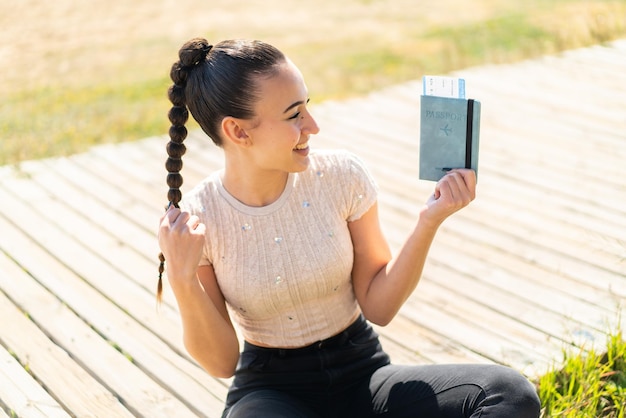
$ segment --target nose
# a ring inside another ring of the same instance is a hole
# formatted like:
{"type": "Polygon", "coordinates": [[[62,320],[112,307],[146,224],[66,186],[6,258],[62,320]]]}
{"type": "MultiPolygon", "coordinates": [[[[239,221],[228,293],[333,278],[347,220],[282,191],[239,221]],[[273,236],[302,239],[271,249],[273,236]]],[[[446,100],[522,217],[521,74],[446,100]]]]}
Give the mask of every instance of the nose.
{"type": "Polygon", "coordinates": [[[308,110],[306,110],[305,123],[302,130],[307,132],[305,133],[310,134],[316,135],[315,134],[319,133],[320,130],[315,119],[312,115],[308,110]]]}

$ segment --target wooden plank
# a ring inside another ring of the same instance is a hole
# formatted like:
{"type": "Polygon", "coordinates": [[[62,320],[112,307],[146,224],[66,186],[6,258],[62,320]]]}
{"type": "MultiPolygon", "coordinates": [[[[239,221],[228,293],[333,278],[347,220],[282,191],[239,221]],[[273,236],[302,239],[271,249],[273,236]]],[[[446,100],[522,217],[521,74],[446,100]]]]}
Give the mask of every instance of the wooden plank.
{"type": "MultiPolygon", "coordinates": [[[[153,208],[162,208],[165,203],[167,188],[165,182],[166,172],[164,166],[166,155],[162,150],[169,139],[163,138],[155,138],[154,143],[158,145],[158,152],[155,148],[153,153],[145,153],[140,144],[131,144],[119,150],[113,148],[101,147],[95,148],[75,160],[83,169],[87,169],[96,176],[109,179],[113,184],[125,184],[124,188],[118,192],[131,191],[134,196],[153,208]],[[142,165],[142,170],[138,172],[134,167],[142,165]],[[121,154],[125,158],[120,158],[121,154]]],[[[190,151],[189,158],[184,159],[184,168],[182,173],[185,181],[183,190],[189,190],[203,178],[210,173],[218,169],[222,165],[212,164],[207,164],[202,167],[202,171],[193,169],[198,154],[206,152],[203,146],[200,152],[190,153],[195,148],[194,139],[191,134],[186,143],[190,151]]],[[[215,147],[212,154],[220,153],[215,147]]],[[[199,146],[203,141],[196,140],[199,146]]],[[[157,221],[152,229],[154,232],[157,221]]]]}
{"type": "MultiPolygon", "coordinates": [[[[480,288],[467,280],[463,281],[461,275],[439,275],[439,281],[429,280],[420,284],[420,291],[406,303],[414,309],[435,310],[443,319],[438,323],[445,324],[460,320],[467,324],[474,330],[473,335],[478,342],[471,346],[473,351],[480,353],[493,360],[499,358],[491,351],[509,345],[508,341],[519,350],[526,353],[521,362],[517,359],[512,358],[509,362],[512,366],[523,368],[528,362],[528,358],[536,358],[538,362],[545,358],[549,358],[562,347],[562,342],[558,336],[541,329],[542,325],[529,323],[514,317],[510,313],[515,307],[509,308],[504,303],[512,299],[497,291],[491,292],[500,298],[502,304],[495,306],[489,303],[488,295],[480,294],[480,288]],[[493,335],[494,330],[507,330],[506,336],[500,335],[493,335]],[[462,312],[458,309],[462,305],[462,312]]],[[[455,339],[444,326],[438,331],[451,339],[455,339]]],[[[424,323],[435,324],[427,315],[419,319],[424,323]]],[[[551,315],[545,315],[549,321],[551,315]]]]}
{"type": "MultiPolygon", "coordinates": [[[[30,179],[26,184],[14,183],[15,188],[8,193],[21,193],[27,195],[29,200],[35,203],[23,209],[42,222],[38,230],[34,229],[40,237],[52,236],[66,244],[57,250],[59,259],[67,261],[69,268],[78,263],[83,270],[85,279],[138,320],[143,325],[165,340],[171,346],[183,352],[178,315],[175,306],[167,301],[157,311],[154,293],[156,284],[157,252],[155,248],[153,253],[146,256],[146,242],[152,247],[157,246],[154,232],[149,234],[141,230],[141,224],[132,222],[133,215],[123,214],[116,208],[102,205],[90,194],[77,192],[59,172],[70,167],[66,175],[70,177],[77,172],[75,165],[62,160],[62,167],[32,164],[26,169],[30,179]],[[101,270],[82,267],[84,262],[76,259],[76,254],[83,254],[82,258],[91,259],[95,266],[101,265],[101,270]],[[134,235],[144,235],[148,238],[123,240],[129,230],[134,235]],[[57,190],[64,198],[48,197],[46,190],[57,190]],[[104,221],[104,225],[92,221],[94,212],[98,214],[98,219],[104,221]]],[[[83,178],[90,177],[86,173],[83,178]]]]}
{"type": "MultiPolygon", "coordinates": [[[[151,416],[197,416],[183,404],[142,371],[136,364],[117,348],[115,343],[105,339],[91,327],[91,324],[85,322],[54,296],[46,292],[25,277],[14,277],[13,280],[2,279],[2,286],[12,292],[12,297],[20,297],[20,302],[35,321],[43,327],[53,340],[66,351],[90,374],[95,375],[135,414],[140,410],[151,416]]],[[[57,371],[55,369],[52,374],[45,376],[46,380],[55,379],[57,371]]]]}
{"type": "MultiPolygon", "coordinates": [[[[511,257],[509,253],[497,254],[498,249],[489,247],[482,242],[472,242],[471,247],[455,256],[455,262],[447,265],[457,271],[470,271],[469,276],[483,284],[493,288],[513,293],[517,299],[529,301],[536,305],[568,317],[569,319],[595,327],[599,326],[598,320],[604,318],[615,311],[616,298],[607,293],[605,289],[589,286],[570,280],[567,276],[554,272],[549,272],[535,265],[530,264],[522,259],[511,257]]],[[[445,240],[439,240],[432,249],[433,254],[449,253],[466,241],[467,237],[449,234],[445,240]]]]}
{"type": "MultiPolygon", "coordinates": [[[[6,413],[1,407],[0,409],[0,418],[12,418],[14,417],[9,417],[9,415],[7,415],[7,411],[6,413]]],[[[9,410],[8,413],[14,413],[13,411],[9,410]]],[[[2,403],[0,399],[0,408],[2,405],[2,403]]]]}
{"type": "MultiPolygon", "coordinates": [[[[8,351],[0,345],[0,417],[9,417],[2,411],[6,408],[18,417],[39,418],[69,418],[70,416],[57,401],[46,392],[40,385],[8,351]]],[[[7,307],[10,303],[0,292],[0,303],[6,303],[7,307]]],[[[3,316],[3,320],[7,320],[8,317],[3,316]]]]}
{"type": "Polygon", "coordinates": [[[547,359],[540,358],[532,350],[528,350],[526,346],[521,347],[514,342],[508,339],[508,334],[497,328],[487,329],[488,323],[481,327],[465,319],[467,317],[447,314],[425,303],[414,303],[412,299],[402,307],[402,313],[416,322],[426,317],[431,325],[431,331],[439,333],[448,339],[455,341],[475,353],[494,362],[513,366],[518,370],[530,376],[536,376],[538,371],[545,370],[549,363],[547,359]]]}
{"type": "Polygon", "coordinates": [[[378,333],[386,338],[382,343],[384,348],[389,351],[393,362],[414,364],[397,355],[389,345],[386,340],[402,346],[407,350],[414,351],[428,363],[493,363],[493,361],[473,352],[457,342],[428,328],[420,323],[408,317],[401,311],[391,323],[384,327],[374,326],[378,333]]]}
{"type": "Polygon", "coordinates": [[[400,313],[391,324],[384,327],[374,326],[381,337],[381,343],[391,358],[393,362],[409,364],[434,363],[466,363],[470,362],[491,363],[492,361],[473,352],[460,344],[450,340],[445,336],[433,332],[428,328],[400,313]],[[408,356],[407,353],[414,353],[408,356]]]}
{"type": "Polygon", "coordinates": [[[588,348],[598,341],[604,342],[607,323],[615,322],[614,314],[608,311],[586,306],[582,303],[563,299],[558,291],[547,291],[538,286],[525,286],[524,280],[519,280],[520,284],[512,280],[505,281],[503,285],[501,276],[490,281],[482,280],[477,271],[474,278],[457,272],[452,272],[446,267],[431,266],[425,273],[425,278],[429,278],[422,287],[419,299],[424,299],[436,306],[435,300],[446,309],[451,309],[448,304],[457,305],[448,301],[461,301],[468,316],[467,320],[480,324],[489,323],[491,327],[506,329],[507,333],[518,338],[523,335],[522,340],[532,345],[531,349],[546,357],[551,357],[564,346],[577,345],[588,348]],[[426,290],[430,286],[434,286],[433,294],[430,298],[426,290]],[[446,293],[442,289],[452,294],[444,301],[440,300],[446,293]],[[587,337],[581,342],[580,335],[587,337]],[[550,304],[550,299],[554,299],[556,303],[550,304]],[[531,291],[535,289],[534,299],[531,291]]]}
{"type": "MultiPolygon", "coordinates": [[[[484,206],[486,211],[488,202],[492,212],[499,211],[501,216],[512,220],[520,218],[528,226],[534,225],[533,229],[538,231],[549,227],[549,236],[560,236],[568,240],[575,240],[579,248],[595,244],[594,239],[601,237],[607,240],[618,240],[622,238],[620,227],[626,228],[626,221],[618,214],[611,215],[607,212],[593,212],[591,205],[579,205],[554,195],[545,196],[533,188],[522,187],[514,182],[499,178],[488,178],[480,187],[481,199],[476,202],[479,206],[484,206]],[[509,196],[504,195],[500,192],[505,186],[508,190],[509,196]],[[515,200],[511,199],[511,195],[517,196],[515,200]],[[541,201],[542,205],[537,205],[537,201],[541,201]]],[[[608,248],[603,245],[602,250],[608,252],[604,255],[609,257],[623,254],[616,248],[608,248]]],[[[614,195],[619,199],[619,191],[615,188],[614,195]]]]}
{"type": "MultiPolygon", "coordinates": [[[[176,312],[166,306],[162,309],[160,319],[154,314],[155,302],[153,290],[141,287],[127,274],[125,269],[133,267],[120,265],[107,258],[107,244],[100,247],[95,243],[97,249],[85,246],[75,238],[80,232],[76,225],[86,226],[77,219],[75,224],[68,224],[62,228],[49,218],[46,205],[60,205],[64,201],[48,195],[48,191],[37,187],[32,181],[18,179],[12,182],[3,183],[0,188],[0,195],[11,201],[9,205],[13,211],[31,219],[29,223],[21,224],[22,234],[33,237],[33,241],[49,252],[77,276],[86,280],[94,287],[151,329],[165,331],[167,326],[172,330],[178,329],[176,312]],[[13,198],[21,193],[24,201],[13,198]]],[[[71,221],[71,211],[64,216],[71,221]]],[[[170,331],[165,334],[174,335],[177,331],[170,331]]],[[[149,274],[146,270],[143,274],[149,274]]]]}
{"type": "MultiPolygon", "coordinates": [[[[433,304],[434,300],[439,300],[441,305],[445,305],[447,299],[450,303],[457,301],[463,304],[463,311],[467,311],[469,315],[468,320],[472,320],[472,301],[494,310],[485,316],[497,318],[505,316],[518,322],[542,331],[545,335],[545,339],[558,338],[563,334],[560,324],[563,311],[559,311],[558,301],[561,296],[557,290],[552,293],[556,300],[556,307],[551,306],[549,298],[550,293],[543,291],[539,302],[533,296],[533,291],[542,290],[540,285],[527,287],[525,280],[521,279],[516,283],[517,277],[512,273],[510,278],[503,276],[501,272],[496,275],[491,274],[480,259],[473,256],[466,257],[462,252],[456,250],[464,240],[459,240],[458,244],[448,247],[443,240],[438,240],[431,250],[431,258],[424,273],[422,281],[413,297],[417,300],[433,304]],[[430,293],[432,285],[444,288],[430,293]],[[438,258],[447,259],[452,263],[440,262],[438,258]],[[494,279],[488,281],[482,276],[489,276],[494,279]],[[543,319],[535,325],[534,320],[543,319]],[[528,317],[529,312],[532,316],[528,317]]],[[[584,305],[579,316],[584,318],[585,313],[592,312],[597,315],[587,320],[597,320],[600,314],[608,315],[608,311],[600,310],[596,307],[584,309],[584,305]]],[[[478,253],[485,252],[485,257],[489,258],[489,252],[480,247],[471,245],[478,253]]],[[[576,305],[576,300],[564,299],[564,305],[576,305]]],[[[515,326],[508,325],[500,328],[512,330],[515,326]]],[[[544,339],[539,335],[536,341],[544,339]]],[[[484,321],[477,319],[478,325],[484,321]]]]}
{"type": "Polygon", "coordinates": [[[545,270],[557,274],[564,274],[572,280],[572,284],[578,281],[590,286],[594,286],[619,296],[625,294],[625,285],[618,274],[609,272],[601,266],[586,263],[566,254],[560,253],[558,249],[551,249],[526,240],[522,237],[501,233],[469,222],[463,222],[463,218],[459,216],[454,223],[450,222],[443,230],[463,236],[470,242],[474,240],[488,244],[491,243],[496,247],[506,248],[507,253],[523,259],[528,263],[540,266],[545,270]],[[455,225],[459,225],[455,230],[451,227],[455,225]]]}
{"type": "MultiPolygon", "coordinates": [[[[556,253],[561,257],[574,258],[577,264],[585,262],[597,270],[613,269],[618,275],[624,272],[624,266],[616,263],[615,254],[594,254],[583,248],[588,247],[589,241],[588,230],[581,226],[571,232],[564,226],[558,226],[558,220],[550,223],[540,222],[545,220],[543,215],[539,213],[529,221],[525,219],[531,216],[531,212],[520,207],[510,209],[511,213],[505,213],[506,207],[498,204],[498,192],[494,191],[488,205],[481,206],[478,202],[463,212],[455,216],[453,221],[461,230],[465,223],[460,226],[460,220],[467,221],[472,220],[472,224],[477,224],[488,228],[494,232],[499,229],[502,233],[517,238],[531,239],[533,248],[556,253]],[[517,227],[518,231],[513,230],[517,227]],[[534,235],[533,230],[537,231],[534,235]]],[[[619,292],[622,286],[619,280],[611,282],[613,289],[619,292]]],[[[453,232],[448,226],[444,226],[443,230],[453,232]]],[[[603,284],[597,281],[594,276],[593,280],[598,286],[603,284]]],[[[384,182],[383,186],[390,186],[392,182],[384,182]]],[[[476,238],[480,239],[480,233],[476,238]]]]}
{"type": "MultiPolygon", "coordinates": [[[[626,273],[626,267],[615,262],[621,255],[617,248],[611,249],[599,243],[595,245],[595,239],[599,238],[608,239],[613,233],[602,235],[593,233],[587,226],[566,224],[557,218],[546,221],[547,214],[531,209],[523,210],[523,205],[519,205],[516,209],[511,208],[509,212],[502,209],[507,207],[504,202],[500,201],[498,196],[489,196],[490,204],[481,206],[479,211],[466,211],[463,216],[478,224],[488,218],[491,224],[498,225],[501,232],[525,239],[532,245],[575,259],[582,263],[588,264],[606,273],[605,276],[618,276],[626,273]],[[596,246],[596,251],[589,251],[592,246],[596,246]]],[[[594,281],[597,286],[606,286],[603,281],[594,281]]],[[[591,218],[588,223],[592,223],[591,218]]]]}
{"type": "MultiPolygon", "coordinates": [[[[176,340],[175,350],[163,341],[165,335],[158,335],[150,332],[141,324],[131,319],[123,312],[84,283],[64,279],[72,273],[61,275],[61,279],[49,284],[59,295],[63,295],[66,303],[103,336],[120,348],[123,352],[135,359],[134,364],[146,372],[162,386],[166,388],[189,406],[193,408],[197,414],[202,415],[201,411],[206,410],[213,411],[220,407],[226,389],[224,384],[211,379],[185,356],[179,356],[184,351],[180,345],[180,332],[177,326],[175,336],[169,335],[170,340],[176,340]]],[[[50,216],[58,221],[62,215],[56,211],[54,205],[47,204],[50,216]]],[[[149,310],[145,315],[152,315],[158,320],[160,319],[154,309],[154,305],[150,305],[149,310]]],[[[22,303],[27,304],[29,300],[23,292],[16,289],[17,297],[25,298],[22,303]]],[[[79,228],[81,232],[93,237],[88,229],[79,228]]],[[[39,309],[38,305],[30,308],[34,311],[39,309]]],[[[212,416],[213,412],[209,412],[207,416],[212,416]]],[[[14,242],[14,246],[20,246],[14,242]]]]}
{"type": "Polygon", "coordinates": [[[148,293],[154,293],[156,289],[156,275],[158,247],[155,237],[158,215],[156,211],[153,212],[154,218],[153,228],[149,228],[148,222],[138,222],[139,217],[131,210],[127,212],[122,208],[105,205],[107,194],[102,185],[93,193],[87,193],[62,174],[69,162],[65,161],[48,161],[44,164],[29,164],[23,169],[30,176],[29,187],[33,189],[29,192],[38,199],[34,207],[41,210],[50,223],[58,224],[70,237],[84,247],[96,253],[100,253],[105,260],[110,260],[116,266],[122,266],[125,275],[148,293]],[[54,190],[54,195],[47,195],[46,190],[54,190]],[[94,222],[94,214],[97,214],[97,222],[94,222]],[[56,212],[50,213],[48,207],[56,212]]]}
{"type": "Polygon", "coordinates": [[[615,299],[606,290],[599,287],[587,288],[579,283],[573,282],[558,272],[549,272],[493,245],[493,240],[478,241],[470,235],[458,234],[459,228],[452,228],[432,245],[428,266],[445,266],[474,280],[478,280],[503,291],[512,292],[519,298],[533,301],[542,305],[546,309],[550,309],[564,314],[573,308],[563,310],[564,306],[576,306],[581,311],[573,317],[589,324],[594,323],[614,310],[615,299]],[[551,293],[558,295],[553,302],[547,297],[543,298],[542,295],[551,293]],[[461,251],[457,250],[465,243],[472,243],[461,251]],[[585,315],[594,312],[593,316],[586,319],[585,315]],[[563,301],[563,306],[559,306],[559,301],[563,301]]]}
{"type": "Polygon", "coordinates": [[[541,66],[533,61],[509,67],[510,80],[514,79],[514,75],[518,75],[516,83],[506,82],[507,78],[501,81],[495,82],[493,77],[495,73],[502,74],[496,67],[483,71],[466,71],[477,91],[489,90],[498,93],[498,97],[515,97],[515,102],[519,105],[532,105],[536,111],[541,111],[542,115],[555,117],[561,121],[578,127],[593,126],[597,128],[602,128],[604,122],[619,114],[618,110],[609,106],[604,106],[607,97],[612,97],[619,103],[619,94],[607,90],[599,95],[598,88],[594,88],[593,79],[586,83],[574,82],[565,70],[556,70],[546,66],[541,66]],[[567,99],[572,97],[576,98],[575,102],[567,99]],[[610,95],[601,97],[605,94],[610,95]]]}
{"type": "MultiPolygon", "coordinates": [[[[111,414],[122,417],[132,416],[113,394],[79,364],[71,358],[67,351],[51,340],[47,334],[48,330],[43,330],[29,319],[22,310],[16,308],[4,293],[0,293],[0,312],[3,319],[0,323],[0,335],[2,339],[2,346],[6,347],[20,359],[23,367],[28,367],[30,373],[44,386],[54,399],[58,400],[74,416],[89,416],[93,414],[104,416],[111,414]]],[[[0,253],[0,269],[3,273],[0,277],[4,283],[8,281],[13,282],[17,286],[29,280],[23,271],[2,253],[0,253]]],[[[10,404],[11,409],[19,412],[22,408],[17,404],[10,404]]],[[[56,301],[52,306],[52,309],[60,307],[60,302],[56,301]]],[[[50,403],[51,413],[55,411],[54,405],[50,403]]],[[[1,397],[7,401],[4,393],[1,397]]]]}

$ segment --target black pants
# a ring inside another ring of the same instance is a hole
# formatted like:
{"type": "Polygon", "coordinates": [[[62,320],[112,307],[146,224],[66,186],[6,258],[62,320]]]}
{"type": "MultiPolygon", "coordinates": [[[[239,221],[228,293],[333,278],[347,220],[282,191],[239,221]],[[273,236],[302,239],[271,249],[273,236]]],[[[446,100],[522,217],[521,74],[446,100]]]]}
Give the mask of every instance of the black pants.
{"type": "Polygon", "coordinates": [[[532,384],[522,375],[507,367],[495,365],[437,365],[405,366],[391,365],[378,340],[378,335],[362,317],[337,336],[303,348],[295,349],[268,349],[245,343],[233,383],[229,391],[223,418],[255,417],[316,418],[348,418],[387,417],[391,418],[468,417],[495,418],[538,417],[540,408],[538,396],[532,384]]]}

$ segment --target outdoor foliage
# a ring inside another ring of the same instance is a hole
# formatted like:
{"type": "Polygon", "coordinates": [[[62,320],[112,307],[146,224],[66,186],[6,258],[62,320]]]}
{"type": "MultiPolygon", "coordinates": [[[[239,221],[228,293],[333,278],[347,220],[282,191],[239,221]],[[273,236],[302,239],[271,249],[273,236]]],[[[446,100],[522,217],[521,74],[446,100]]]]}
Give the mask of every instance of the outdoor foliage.
{"type": "Polygon", "coordinates": [[[626,343],[620,330],[608,336],[606,352],[602,353],[591,350],[587,352],[581,351],[577,353],[564,353],[564,360],[560,369],[551,371],[540,378],[538,384],[538,390],[543,409],[542,417],[587,418],[595,417],[624,418],[626,413],[626,343]]]}

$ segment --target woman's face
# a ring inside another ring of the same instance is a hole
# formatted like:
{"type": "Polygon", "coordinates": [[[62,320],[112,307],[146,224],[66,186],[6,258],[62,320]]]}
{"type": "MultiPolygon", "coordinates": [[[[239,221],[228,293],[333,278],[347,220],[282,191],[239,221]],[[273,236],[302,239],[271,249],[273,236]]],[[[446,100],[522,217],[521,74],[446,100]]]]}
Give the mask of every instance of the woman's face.
{"type": "Polygon", "coordinates": [[[308,153],[309,149],[308,143],[310,135],[318,133],[319,129],[314,119],[307,109],[308,92],[301,73],[291,61],[287,60],[279,68],[279,73],[269,78],[262,78],[258,80],[259,85],[258,94],[259,99],[254,108],[255,116],[246,130],[252,145],[249,149],[253,162],[261,169],[289,172],[297,172],[305,170],[309,163],[308,153]]]}

